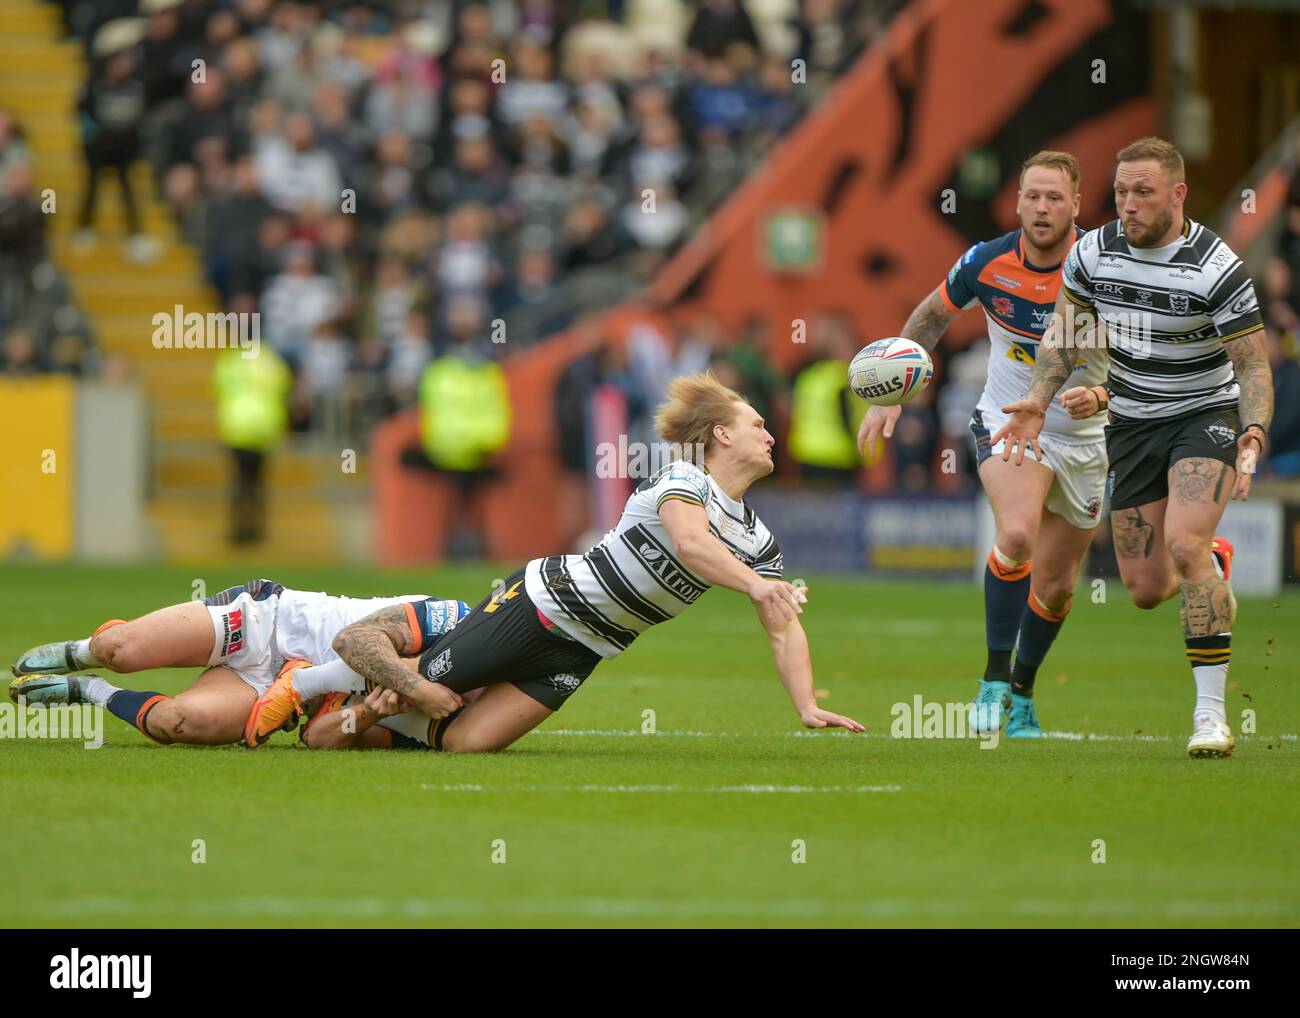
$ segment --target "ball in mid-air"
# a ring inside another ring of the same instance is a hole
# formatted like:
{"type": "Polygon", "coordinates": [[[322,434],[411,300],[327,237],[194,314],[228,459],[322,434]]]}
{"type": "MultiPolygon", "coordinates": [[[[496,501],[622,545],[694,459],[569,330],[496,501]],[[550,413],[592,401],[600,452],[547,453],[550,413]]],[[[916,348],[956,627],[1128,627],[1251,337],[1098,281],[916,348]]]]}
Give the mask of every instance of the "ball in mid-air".
{"type": "Polygon", "coordinates": [[[907,402],[920,393],[933,377],[933,365],[929,352],[914,341],[899,337],[879,339],[866,346],[855,355],[849,367],[849,386],[861,397],[871,404],[879,406],[893,406],[907,402]]]}

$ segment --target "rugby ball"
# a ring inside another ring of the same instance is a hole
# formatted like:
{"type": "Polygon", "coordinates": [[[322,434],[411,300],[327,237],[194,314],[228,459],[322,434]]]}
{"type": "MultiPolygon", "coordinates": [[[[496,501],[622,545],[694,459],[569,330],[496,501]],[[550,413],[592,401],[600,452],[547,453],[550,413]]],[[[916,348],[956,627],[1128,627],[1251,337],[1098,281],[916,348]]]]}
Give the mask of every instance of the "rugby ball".
{"type": "Polygon", "coordinates": [[[914,341],[899,337],[879,339],[866,346],[855,355],[849,367],[849,384],[855,393],[871,404],[879,406],[893,406],[907,402],[920,393],[933,377],[933,365],[929,352],[914,341]]]}

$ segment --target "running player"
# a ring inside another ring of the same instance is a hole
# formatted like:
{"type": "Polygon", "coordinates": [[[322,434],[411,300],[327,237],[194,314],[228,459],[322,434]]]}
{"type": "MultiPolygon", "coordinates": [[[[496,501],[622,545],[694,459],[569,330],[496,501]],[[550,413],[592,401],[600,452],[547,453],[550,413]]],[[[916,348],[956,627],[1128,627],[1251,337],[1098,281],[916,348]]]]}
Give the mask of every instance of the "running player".
{"type": "MultiPolygon", "coordinates": [[[[1098,523],[1107,474],[1102,420],[1073,420],[1062,408],[1050,407],[1044,429],[1044,458],[1019,469],[994,454],[1003,451],[988,436],[1004,422],[1000,408],[1024,392],[1061,283],[1060,266],[1077,237],[1080,171],[1076,159],[1066,152],[1040,151],[1026,160],[1021,169],[1018,209],[1021,227],[993,240],[973,245],[953,266],[946,279],[910,315],[900,334],[933,350],[953,318],[977,304],[983,307],[991,346],[986,386],[972,417],[979,475],[995,517],[996,535],[984,574],[987,663],[970,715],[970,724],[978,733],[998,730],[1006,710],[1008,738],[1039,738],[1042,734],[1032,699],[1036,675],[1070,609],[1078,568],[1098,523]]],[[[859,430],[859,451],[874,460],[880,436],[891,437],[902,407],[872,407],[859,430]]],[[[1079,366],[1070,379],[1080,389],[1103,381],[1104,368],[1079,366]]]]}
{"type": "MultiPolygon", "coordinates": [[[[402,612],[411,648],[423,648],[450,630],[469,612],[464,602],[410,594],[402,597],[357,599],[289,589],[271,580],[258,579],[204,599],[170,606],[129,622],[117,619],[104,623],[89,638],[46,644],[23,653],[11,670],[19,678],[10,685],[10,697],[36,705],[90,703],[103,707],[159,744],[183,743],[217,746],[241,741],[252,705],[282,671],[337,659],[331,643],[342,628],[385,607],[402,612]],[[98,667],[126,674],[160,667],[205,667],[192,687],[171,698],[158,692],[123,689],[96,675],[69,674],[98,667]]],[[[458,697],[442,706],[444,713],[461,705],[458,697]]]]}
{"type": "MultiPolygon", "coordinates": [[[[344,629],[333,643],[343,661],[361,677],[399,693],[413,706],[433,716],[443,694],[488,687],[477,701],[453,712],[434,726],[433,748],[464,752],[497,750],[508,746],[560,708],[602,659],[618,656],[644,631],[681,613],[715,583],[748,595],[766,631],[778,674],[806,728],[837,726],[861,733],[860,723],[816,706],[808,642],[797,616],[802,613],[803,590],[782,580],[783,562],[777,542],[742,499],[750,484],[773,471],[772,438],[756,410],[708,373],[675,379],[668,389],[669,402],[660,408],[655,425],[664,440],[685,450],[702,450],[701,461],[677,460],[641,484],[628,501],[619,523],[587,554],[534,558],[447,635],[421,654],[419,678],[401,665],[401,655],[416,653],[400,608],[389,608],[344,629]]],[[[333,685],[305,681],[295,674],[281,676],[256,706],[248,724],[257,734],[274,732],[314,694],[358,688],[346,675],[333,685]]],[[[347,671],[336,662],[316,672],[347,671]]]]}
{"type": "Polygon", "coordinates": [[[1229,498],[1248,497],[1255,460],[1262,452],[1273,414],[1273,387],[1262,319],[1252,282],[1242,262],[1222,240],[1183,212],[1187,193],[1182,156],[1172,144],[1157,138],[1142,138],[1118,152],[1114,189],[1118,219],[1084,235],[1067,259],[1053,329],[1035,365],[1026,397],[1003,408],[1010,416],[993,438],[1006,441],[1003,458],[1037,447],[1056,392],[1073,375],[1076,356],[1097,357],[1096,342],[1080,342],[1100,317],[1109,347],[1109,384],[1086,398],[1088,411],[1110,408],[1106,438],[1111,470],[1111,521],[1120,573],[1137,607],[1149,610],[1180,593],[1183,636],[1197,691],[1188,750],[1192,757],[1230,756],[1236,741],[1226,719],[1224,695],[1236,607],[1230,584],[1232,545],[1213,535],[1229,498]]]}

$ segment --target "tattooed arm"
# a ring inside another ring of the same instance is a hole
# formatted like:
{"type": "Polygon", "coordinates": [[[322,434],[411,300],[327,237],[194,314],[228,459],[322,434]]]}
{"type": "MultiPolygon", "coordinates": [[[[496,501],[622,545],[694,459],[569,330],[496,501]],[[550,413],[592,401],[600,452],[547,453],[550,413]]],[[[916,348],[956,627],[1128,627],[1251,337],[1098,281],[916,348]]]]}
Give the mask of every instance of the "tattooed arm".
{"type": "MultiPolygon", "coordinates": [[[[934,349],[950,323],[962,312],[952,309],[944,300],[941,286],[934,289],[910,314],[900,333],[902,337],[910,339],[928,349],[934,349]]],[[[873,463],[879,454],[878,446],[881,438],[890,439],[903,408],[899,405],[888,407],[872,406],[861,422],[858,433],[858,451],[873,463]]]]}
{"type": "Polygon", "coordinates": [[[953,319],[962,312],[952,310],[944,301],[940,288],[936,287],[910,314],[900,334],[902,337],[910,339],[928,349],[933,350],[953,319]]]}
{"type": "Polygon", "coordinates": [[[352,669],[364,678],[401,694],[416,707],[434,718],[442,718],[462,705],[461,697],[446,687],[426,680],[403,664],[402,657],[413,655],[419,650],[417,637],[411,628],[406,604],[398,604],[380,610],[343,628],[333,640],[333,649],[352,669]]]}
{"type": "Polygon", "coordinates": [[[1009,416],[1008,422],[991,438],[991,445],[996,446],[1003,438],[1007,439],[1002,458],[1006,460],[1016,451],[1016,465],[1022,464],[1026,450],[1033,448],[1040,462],[1043,454],[1037,440],[1045,421],[1046,412],[1056,394],[1074,371],[1076,355],[1086,358],[1098,356],[1093,343],[1079,342],[1079,335],[1092,328],[1095,320],[1090,310],[1079,311],[1062,290],[1057,298],[1050,325],[1039,344],[1026,398],[1001,409],[1009,416]]]}
{"type": "Polygon", "coordinates": [[[1238,406],[1242,428],[1256,424],[1262,432],[1254,428],[1242,432],[1238,437],[1237,476],[1232,498],[1247,500],[1257,459],[1263,452],[1264,441],[1272,421],[1274,409],[1274,389],[1264,330],[1258,329],[1226,344],[1240,389],[1238,406]]]}

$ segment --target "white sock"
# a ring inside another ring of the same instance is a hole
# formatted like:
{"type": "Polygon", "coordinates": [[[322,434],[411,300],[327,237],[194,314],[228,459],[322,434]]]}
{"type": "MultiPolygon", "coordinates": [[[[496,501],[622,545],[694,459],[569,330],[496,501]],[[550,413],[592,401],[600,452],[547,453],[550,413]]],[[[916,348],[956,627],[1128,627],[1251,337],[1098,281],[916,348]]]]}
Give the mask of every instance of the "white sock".
{"type": "Polygon", "coordinates": [[[73,655],[78,662],[81,668],[88,668],[97,666],[101,664],[91,651],[91,638],[75,641],[73,651],[73,655]]]}
{"type": "Polygon", "coordinates": [[[300,698],[304,701],[333,691],[364,693],[366,688],[365,680],[355,672],[341,659],[336,659],[326,664],[299,668],[292,673],[291,681],[300,698]]]}
{"type": "Polygon", "coordinates": [[[1204,713],[1211,714],[1221,721],[1227,723],[1225,708],[1225,691],[1228,663],[1213,665],[1197,665],[1192,668],[1197,691],[1197,695],[1194,716],[1204,713]]]}
{"type": "Polygon", "coordinates": [[[83,697],[88,702],[100,707],[106,707],[108,698],[121,689],[101,678],[95,677],[83,681],[82,688],[83,697]]]}

